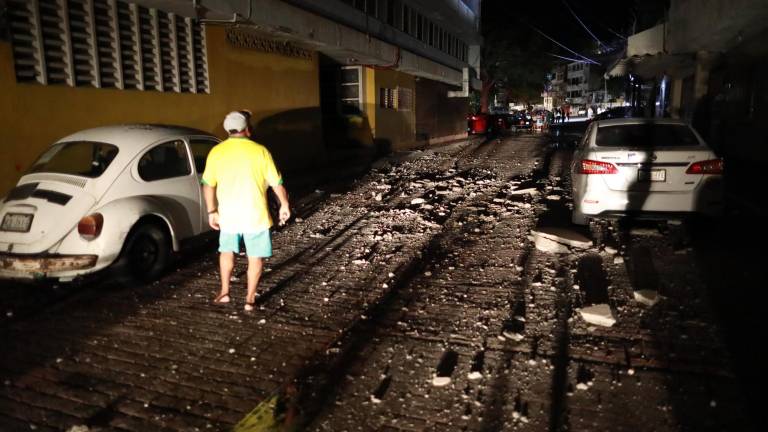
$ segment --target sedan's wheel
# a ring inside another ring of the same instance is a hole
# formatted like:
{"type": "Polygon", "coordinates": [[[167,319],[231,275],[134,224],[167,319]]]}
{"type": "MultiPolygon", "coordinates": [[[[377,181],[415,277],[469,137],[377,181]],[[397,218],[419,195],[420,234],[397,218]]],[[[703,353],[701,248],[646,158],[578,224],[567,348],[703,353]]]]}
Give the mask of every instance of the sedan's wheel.
{"type": "Polygon", "coordinates": [[[150,281],[158,278],[165,268],[170,258],[170,250],[169,239],[165,231],[156,225],[150,224],[139,226],[134,232],[129,240],[126,252],[126,257],[129,270],[134,277],[143,281],[150,281]]]}

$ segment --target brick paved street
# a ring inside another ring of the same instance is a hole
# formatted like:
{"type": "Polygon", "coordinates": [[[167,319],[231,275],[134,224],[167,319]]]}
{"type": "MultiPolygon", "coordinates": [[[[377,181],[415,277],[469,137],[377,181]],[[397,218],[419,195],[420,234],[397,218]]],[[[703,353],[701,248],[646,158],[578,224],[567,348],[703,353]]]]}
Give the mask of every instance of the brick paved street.
{"type": "MultiPolygon", "coordinates": [[[[84,425],[84,430],[157,431],[230,430],[261,403],[278,394],[295,413],[299,429],[328,431],[367,430],[604,430],[749,430],[744,394],[707,287],[723,280],[704,269],[712,254],[689,241],[683,225],[626,227],[598,223],[582,233],[595,241],[590,248],[557,254],[536,249],[530,232],[567,224],[569,152],[550,148],[546,136],[525,134],[419,152],[381,164],[343,193],[308,195],[299,205],[299,219],[274,235],[275,255],[268,263],[255,313],[243,313],[245,260],[238,260],[232,305],[216,307],[210,303],[218,288],[217,259],[212,248],[185,255],[170,274],[148,286],[120,286],[107,277],[75,287],[46,288],[12,297],[0,333],[3,354],[0,363],[0,430],[65,430],[84,425]],[[588,324],[577,311],[596,302],[598,296],[609,305],[617,321],[611,328],[588,324]],[[655,289],[663,298],[650,307],[635,301],[634,290],[655,289]]],[[[2,289],[18,293],[22,288],[8,284],[2,289]]]]}

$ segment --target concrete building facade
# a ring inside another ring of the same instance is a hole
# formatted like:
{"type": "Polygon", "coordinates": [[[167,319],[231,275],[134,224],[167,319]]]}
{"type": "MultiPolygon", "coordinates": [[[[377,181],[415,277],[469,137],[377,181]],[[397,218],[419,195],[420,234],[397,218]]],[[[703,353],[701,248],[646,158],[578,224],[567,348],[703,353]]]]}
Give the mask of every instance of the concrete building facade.
{"type": "Polygon", "coordinates": [[[635,102],[644,106],[648,114],[684,119],[691,122],[694,126],[716,150],[726,157],[729,166],[768,161],[768,95],[768,49],[763,42],[768,35],[768,2],[761,0],[671,0],[666,22],[629,37],[626,56],[608,69],[608,73],[614,76],[626,76],[635,102]]]}
{"type": "Polygon", "coordinates": [[[283,170],[299,172],[332,162],[342,154],[370,154],[378,149],[406,149],[462,134],[467,101],[479,69],[479,1],[379,0],[198,0],[192,1],[170,0],[0,0],[0,142],[0,196],[4,194],[49,143],[74,131],[108,124],[142,122],[185,125],[222,135],[221,118],[232,109],[247,108],[254,112],[254,137],[269,147],[283,170]],[[439,113],[419,109],[421,103],[433,111],[437,106],[439,113]]]}

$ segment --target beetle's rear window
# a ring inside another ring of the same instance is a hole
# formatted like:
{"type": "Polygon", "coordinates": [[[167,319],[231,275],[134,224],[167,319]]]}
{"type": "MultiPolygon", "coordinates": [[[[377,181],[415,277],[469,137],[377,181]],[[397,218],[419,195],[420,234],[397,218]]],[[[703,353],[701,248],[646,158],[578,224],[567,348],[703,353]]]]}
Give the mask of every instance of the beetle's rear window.
{"type": "Polygon", "coordinates": [[[700,145],[699,141],[689,127],[685,125],[669,124],[658,124],[648,123],[646,124],[636,124],[601,126],[597,129],[596,145],[602,147],[660,148],[665,147],[696,146],[700,145]]]}
{"type": "Polygon", "coordinates": [[[39,157],[29,170],[30,173],[46,172],[67,174],[95,178],[103,174],[114,159],[118,152],[118,148],[110,144],[96,142],[81,141],[55,144],[39,157]]]}

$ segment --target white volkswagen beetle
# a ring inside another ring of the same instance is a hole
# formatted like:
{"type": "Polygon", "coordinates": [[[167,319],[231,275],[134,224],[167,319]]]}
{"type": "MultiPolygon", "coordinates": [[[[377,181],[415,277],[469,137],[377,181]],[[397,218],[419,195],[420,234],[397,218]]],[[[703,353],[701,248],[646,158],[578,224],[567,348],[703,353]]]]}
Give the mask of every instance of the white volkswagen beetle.
{"type": "Polygon", "coordinates": [[[179,250],[183,242],[209,230],[199,178],[202,174],[207,154],[220,140],[205,132],[183,127],[154,125],[123,125],[96,128],[79,132],[64,138],[49,147],[0,203],[0,278],[52,278],[64,281],[105,268],[120,258],[141,279],[152,279],[158,276],[168,262],[171,252],[179,250]]]}

